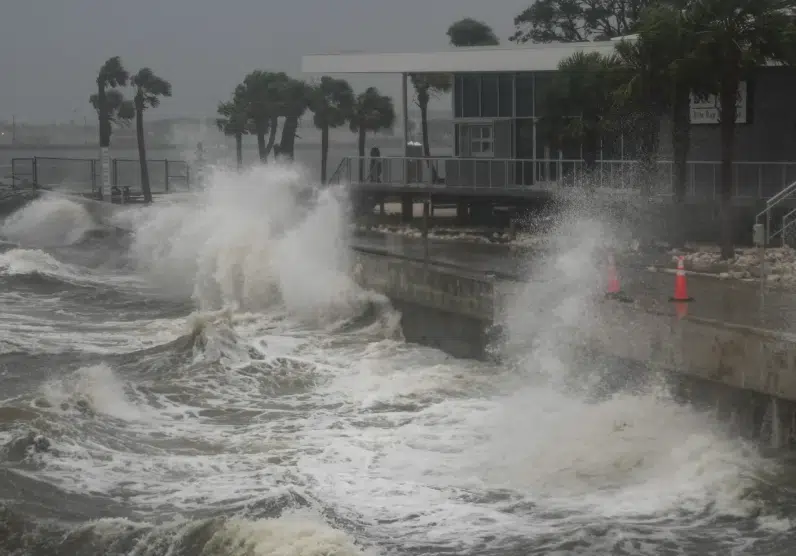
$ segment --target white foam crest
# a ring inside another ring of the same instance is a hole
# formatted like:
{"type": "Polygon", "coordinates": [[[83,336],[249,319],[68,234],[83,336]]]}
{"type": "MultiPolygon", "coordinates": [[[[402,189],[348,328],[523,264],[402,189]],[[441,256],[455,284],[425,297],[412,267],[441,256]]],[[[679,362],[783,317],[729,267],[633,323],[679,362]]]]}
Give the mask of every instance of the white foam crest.
{"type": "Polygon", "coordinates": [[[285,513],[280,518],[268,520],[255,520],[235,519],[228,521],[210,540],[202,553],[209,554],[223,554],[232,556],[361,556],[365,554],[345,532],[331,528],[316,516],[311,516],[309,512],[294,511],[285,513]]]}
{"type": "Polygon", "coordinates": [[[209,176],[207,187],[192,196],[185,196],[178,202],[159,204],[128,219],[136,231],[131,253],[138,267],[163,285],[193,296],[201,310],[212,310],[227,306],[242,310],[259,310],[282,303],[293,313],[310,318],[339,318],[340,313],[350,314],[352,307],[358,312],[368,300],[348,276],[345,217],[345,204],[340,198],[340,191],[329,189],[318,191],[314,202],[301,201],[313,191],[313,187],[298,166],[290,165],[256,166],[240,173],[216,167],[209,176]]]}
{"type": "Polygon", "coordinates": [[[49,196],[35,200],[12,214],[4,221],[0,230],[0,235],[23,245],[35,247],[54,247],[74,244],[82,240],[85,234],[99,227],[88,211],[82,204],[64,198],[49,196]]]}
{"type": "Polygon", "coordinates": [[[80,368],[66,377],[53,379],[42,385],[41,390],[44,397],[50,405],[57,409],[65,408],[69,411],[74,411],[75,407],[85,409],[118,419],[128,421],[140,420],[145,418],[145,412],[136,404],[128,398],[126,385],[107,364],[102,363],[80,368]]]}
{"type": "Polygon", "coordinates": [[[85,277],[78,267],[59,261],[51,255],[39,249],[12,249],[0,254],[0,272],[10,276],[26,275],[37,273],[70,280],[79,280],[85,277]]]}
{"type": "MultiPolygon", "coordinates": [[[[375,552],[358,547],[349,535],[326,524],[321,517],[311,510],[290,510],[282,513],[281,517],[268,519],[252,519],[236,517],[219,522],[213,529],[213,533],[202,546],[195,546],[199,551],[195,556],[374,556],[375,552]]],[[[188,536],[208,522],[202,521],[177,520],[154,527],[150,525],[125,519],[115,519],[105,518],[79,526],[77,530],[88,530],[100,541],[106,540],[111,542],[123,533],[128,533],[132,530],[147,530],[137,544],[135,553],[144,556],[154,556],[182,548],[188,536]]]]}

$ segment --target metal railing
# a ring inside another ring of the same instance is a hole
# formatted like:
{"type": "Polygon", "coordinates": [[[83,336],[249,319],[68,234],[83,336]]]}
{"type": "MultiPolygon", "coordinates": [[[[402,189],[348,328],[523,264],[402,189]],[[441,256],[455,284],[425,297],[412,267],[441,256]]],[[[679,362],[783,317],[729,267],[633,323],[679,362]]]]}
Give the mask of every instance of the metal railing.
{"type": "Polygon", "coordinates": [[[775,230],[772,225],[773,211],[776,207],[785,201],[796,196],[796,180],[785,187],[775,195],[767,199],[765,208],[755,216],[758,223],[763,218],[765,222],[766,245],[770,244],[771,241],[779,235],[784,246],[787,241],[786,233],[791,226],[796,222],[796,209],[791,210],[783,216],[780,228],[775,230]]]}
{"type": "Polygon", "coordinates": [[[347,168],[347,161],[344,157],[340,162],[335,170],[332,174],[327,180],[327,184],[331,185],[335,185],[347,180],[342,180],[341,178],[347,168]]]}
{"type": "MultiPolygon", "coordinates": [[[[351,156],[345,158],[338,169],[340,180],[355,184],[381,184],[404,186],[505,190],[534,188],[557,189],[572,187],[592,187],[642,191],[642,184],[652,195],[671,196],[674,182],[674,167],[672,161],[657,161],[652,172],[645,170],[640,162],[627,160],[599,160],[590,168],[581,160],[549,159],[545,160],[437,157],[384,157],[376,158],[351,156]]],[[[745,199],[763,199],[777,197],[796,177],[796,162],[736,162],[733,166],[733,197],[745,199]]],[[[720,161],[689,161],[687,165],[686,196],[702,200],[717,200],[721,195],[720,161]]]]}
{"type": "MultiPolygon", "coordinates": [[[[13,158],[11,166],[11,182],[13,187],[43,187],[76,194],[97,193],[101,180],[101,165],[97,159],[58,158],[50,157],[33,157],[31,158],[13,158]]],[[[190,166],[183,160],[147,160],[151,189],[153,194],[160,194],[189,189],[191,182],[190,166]]],[[[133,196],[141,193],[140,167],[138,159],[111,159],[111,186],[128,188],[133,196]]]]}

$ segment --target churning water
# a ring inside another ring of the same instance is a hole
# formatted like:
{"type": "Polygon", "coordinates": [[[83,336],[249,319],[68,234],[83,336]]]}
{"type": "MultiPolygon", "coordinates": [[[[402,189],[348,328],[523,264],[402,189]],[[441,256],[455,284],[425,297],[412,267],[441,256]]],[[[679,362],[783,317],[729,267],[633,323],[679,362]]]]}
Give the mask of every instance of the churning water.
{"type": "Polygon", "coordinates": [[[558,278],[526,287],[509,315],[503,365],[458,360],[401,341],[397,315],[383,296],[360,289],[348,279],[346,211],[338,191],[312,189],[298,168],[271,166],[238,173],[216,170],[204,191],[169,202],[99,217],[66,198],[43,198],[7,218],[0,229],[0,505],[0,553],[16,555],[212,555],[343,556],[365,554],[630,554],[791,554],[796,537],[790,515],[796,505],[787,465],[728,435],[707,415],[677,404],[653,389],[594,395],[585,368],[573,387],[563,331],[589,316],[589,255],[599,234],[595,224],[569,225],[550,268],[558,278]]]}

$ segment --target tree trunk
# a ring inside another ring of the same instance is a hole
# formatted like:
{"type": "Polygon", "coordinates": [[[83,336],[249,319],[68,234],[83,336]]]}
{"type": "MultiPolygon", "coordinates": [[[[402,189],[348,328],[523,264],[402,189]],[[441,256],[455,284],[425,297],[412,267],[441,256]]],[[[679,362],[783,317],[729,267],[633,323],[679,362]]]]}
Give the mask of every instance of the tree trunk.
{"type": "Polygon", "coordinates": [[[364,183],[365,152],[366,140],[366,131],[362,125],[360,125],[358,133],[358,148],[359,168],[358,167],[359,174],[359,182],[364,183]]]}
{"type": "Polygon", "coordinates": [[[278,125],[278,118],[272,117],[269,123],[269,135],[268,142],[264,148],[264,154],[261,158],[262,162],[267,162],[267,159],[273,148],[275,141],[278,125]]]}
{"type": "MultiPolygon", "coordinates": [[[[430,159],[430,144],[428,124],[428,106],[430,98],[426,89],[422,91],[418,91],[418,102],[421,118],[421,130],[424,156],[430,159]]],[[[437,170],[436,165],[429,161],[428,163],[431,168],[431,174],[432,184],[436,184],[438,180],[437,170]]]]}
{"type": "Polygon", "coordinates": [[[688,87],[678,84],[675,88],[672,110],[672,136],[674,176],[673,189],[673,217],[672,221],[674,228],[670,236],[675,246],[681,247],[685,246],[686,236],[684,227],[685,219],[684,208],[687,191],[687,160],[690,147],[690,91],[688,87]]]}
{"type": "Polygon", "coordinates": [[[329,125],[324,125],[321,130],[321,182],[324,186],[327,182],[327,167],[328,159],[329,137],[329,125]]]}
{"type": "Polygon", "coordinates": [[[236,148],[236,152],[237,170],[240,171],[243,165],[243,156],[242,152],[243,146],[242,147],[243,139],[243,133],[236,133],[234,137],[235,137],[236,148]]]}
{"type": "Polygon", "coordinates": [[[428,109],[429,97],[427,92],[424,93],[420,91],[418,93],[418,103],[421,119],[421,130],[423,146],[423,153],[425,157],[430,157],[429,131],[428,128],[428,109]]]}
{"type": "Polygon", "coordinates": [[[136,102],[136,130],[140,169],[140,180],[145,202],[150,203],[153,201],[149,179],[145,142],[143,122],[143,106],[136,102]]]}
{"type": "Polygon", "coordinates": [[[105,88],[103,84],[98,83],[98,96],[99,132],[99,141],[100,147],[109,147],[110,137],[110,125],[105,88]]]}
{"type": "Polygon", "coordinates": [[[734,257],[733,186],[733,171],[735,132],[736,104],[737,91],[740,79],[737,75],[729,74],[722,78],[720,88],[720,122],[721,144],[721,169],[720,173],[721,189],[721,255],[724,260],[734,257]]]}
{"type": "MultiPolygon", "coordinates": [[[[110,128],[110,121],[107,103],[107,99],[104,84],[98,80],[98,95],[99,133],[100,157],[100,167],[103,168],[104,158],[102,155],[105,149],[109,147],[111,131],[110,128]]],[[[105,172],[101,171],[100,180],[103,180],[98,187],[98,194],[99,200],[103,200],[104,192],[103,190],[105,185],[104,180],[105,172]]]]}
{"type": "Polygon", "coordinates": [[[281,155],[287,156],[290,160],[294,160],[295,140],[298,127],[298,117],[294,116],[285,117],[285,121],[283,126],[279,150],[281,155]]]}
{"type": "Polygon", "coordinates": [[[266,148],[265,136],[266,130],[263,125],[258,123],[255,130],[257,139],[258,151],[259,158],[261,163],[266,163],[269,150],[271,150],[266,148]]]}
{"type": "Polygon", "coordinates": [[[641,152],[640,156],[641,168],[640,180],[641,178],[640,190],[643,198],[648,199],[652,193],[652,185],[656,177],[656,163],[659,138],[660,112],[656,109],[651,109],[649,114],[644,116],[640,121],[641,143],[641,152]]]}
{"type": "Polygon", "coordinates": [[[587,171],[595,170],[599,147],[599,138],[596,132],[597,131],[587,130],[584,135],[582,143],[583,160],[587,171]]]}

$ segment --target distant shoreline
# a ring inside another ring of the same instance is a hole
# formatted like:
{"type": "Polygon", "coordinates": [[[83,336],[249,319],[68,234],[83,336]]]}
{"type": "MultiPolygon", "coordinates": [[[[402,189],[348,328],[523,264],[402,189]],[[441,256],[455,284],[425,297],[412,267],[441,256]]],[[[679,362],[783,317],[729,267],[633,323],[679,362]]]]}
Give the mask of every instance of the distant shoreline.
{"type": "MultiPolygon", "coordinates": [[[[17,143],[0,145],[0,151],[96,151],[100,148],[95,144],[77,144],[73,143],[59,144],[25,144],[17,143]]],[[[374,146],[385,147],[401,147],[403,143],[403,137],[381,137],[370,135],[368,139],[368,147],[374,146]]],[[[147,145],[147,151],[160,150],[180,150],[192,147],[184,144],[155,144],[147,145]]],[[[319,149],[321,145],[320,141],[306,142],[297,141],[295,145],[296,150],[313,149],[319,149]]],[[[342,142],[330,142],[330,147],[344,147],[356,150],[357,146],[356,140],[342,142]]],[[[111,149],[136,149],[137,145],[133,143],[121,145],[111,145],[111,149]]],[[[251,144],[243,147],[245,151],[253,151],[257,149],[257,145],[251,144]]],[[[450,147],[450,145],[436,144],[432,142],[431,147],[450,147]]]]}

